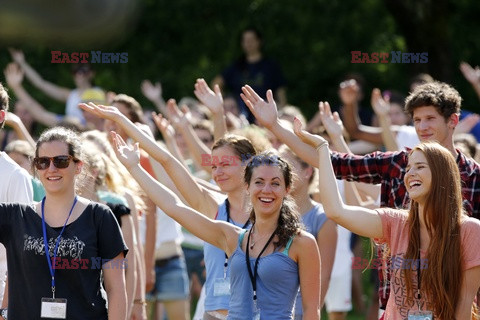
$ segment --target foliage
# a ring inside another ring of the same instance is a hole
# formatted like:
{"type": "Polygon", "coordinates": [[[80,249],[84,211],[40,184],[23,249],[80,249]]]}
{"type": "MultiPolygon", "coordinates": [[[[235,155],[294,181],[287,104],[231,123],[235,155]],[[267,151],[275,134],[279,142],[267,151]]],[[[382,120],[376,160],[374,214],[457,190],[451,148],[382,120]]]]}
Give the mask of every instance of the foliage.
{"type": "MultiPolygon", "coordinates": [[[[85,48],[78,44],[79,51],[101,50],[105,52],[128,52],[128,64],[95,64],[97,73],[96,84],[109,90],[126,93],[135,97],[146,107],[152,106],[141,94],[140,83],[144,78],[162,82],[165,98],[193,96],[193,84],[196,78],[203,77],[208,81],[240,55],[239,31],[246,26],[255,25],[264,33],[266,55],[275,59],[282,67],[288,82],[288,99],[290,103],[300,106],[309,117],[313,115],[319,100],[327,100],[338,106],[337,88],[339,82],[346,73],[355,72],[362,74],[366,80],[364,105],[368,105],[371,88],[396,89],[406,93],[413,68],[407,64],[351,64],[351,51],[373,52],[408,51],[407,45],[412,36],[400,30],[398,20],[402,18],[391,14],[382,0],[349,1],[331,0],[308,0],[296,1],[278,0],[230,1],[210,0],[197,1],[185,0],[141,0],[141,12],[136,22],[125,35],[124,40],[104,47],[85,48]]],[[[466,105],[479,105],[473,91],[457,69],[461,59],[478,65],[479,43],[474,35],[478,33],[480,26],[476,23],[480,4],[469,0],[453,1],[444,0],[449,7],[449,16],[442,18],[449,24],[448,33],[444,37],[451,54],[449,63],[443,67],[448,68],[453,75],[452,82],[466,99],[466,105]]],[[[50,64],[50,51],[63,49],[44,45],[21,44],[28,60],[47,80],[73,88],[69,65],[50,64]]],[[[44,104],[59,112],[63,111],[63,103],[54,103],[34,89],[29,91],[44,104]]],[[[0,65],[4,66],[10,60],[5,48],[0,48],[0,65]]],[[[429,10],[436,3],[431,1],[417,1],[423,5],[424,10],[429,10]]],[[[429,60],[434,58],[435,52],[429,52],[429,60]]],[[[429,69],[428,64],[425,68],[434,74],[441,74],[429,69]]],[[[70,52],[77,51],[69,47],[66,51],[70,52]]],[[[427,31],[415,30],[420,33],[427,31]]]]}

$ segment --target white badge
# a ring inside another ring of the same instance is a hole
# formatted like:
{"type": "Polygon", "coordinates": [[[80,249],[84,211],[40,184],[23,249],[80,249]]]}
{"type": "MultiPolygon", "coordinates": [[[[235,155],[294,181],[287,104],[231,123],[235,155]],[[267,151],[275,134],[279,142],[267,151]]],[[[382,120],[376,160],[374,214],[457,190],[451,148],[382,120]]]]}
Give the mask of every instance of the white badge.
{"type": "Polygon", "coordinates": [[[41,301],[41,318],[42,318],[65,319],[66,319],[66,317],[67,299],[42,298],[41,301]]]}
{"type": "Polygon", "coordinates": [[[228,278],[216,278],[214,282],[214,296],[226,296],[230,295],[230,279],[228,278]]]}
{"type": "Polygon", "coordinates": [[[434,320],[433,315],[431,311],[426,311],[417,310],[413,311],[409,311],[408,314],[408,320],[434,320]]]}

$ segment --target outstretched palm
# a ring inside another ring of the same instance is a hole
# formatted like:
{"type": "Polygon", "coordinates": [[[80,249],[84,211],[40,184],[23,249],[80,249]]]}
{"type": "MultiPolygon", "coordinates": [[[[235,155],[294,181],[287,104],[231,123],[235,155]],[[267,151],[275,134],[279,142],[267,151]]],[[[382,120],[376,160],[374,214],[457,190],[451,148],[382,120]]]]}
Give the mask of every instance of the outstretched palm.
{"type": "Polygon", "coordinates": [[[114,143],[114,149],[117,157],[122,164],[128,169],[129,169],[138,164],[140,160],[140,155],[138,143],[135,144],[133,148],[126,143],[120,135],[115,132],[111,132],[111,136],[114,143]]]}
{"type": "Polygon", "coordinates": [[[212,91],[204,79],[197,79],[197,81],[195,84],[195,88],[194,93],[199,100],[213,113],[218,113],[222,112],[223,108],[223,99],[221,91],[218,85],[215,85],[214,90],[216,91],[212,91]]]}
{"type": "Polygon", "coordinates": [[[319,102],[319,111],[321,120],[328,134],[331,138],[338,137],[343,135],[343,124],[337,111],[332,114],[330,106],[328,102],[319,102]]]}
{"type": "Polygon", "coordinates": [[[241,97],[247,106],[260,124],[268,128],[273,126],[277,120],[278,116],[277,107],[275,102],[273,98],[273,94],[271,90],[267,90],[267,101],[261,98],[250,86],[246,85],[242,89],[241,97]]]}
{"type": "Polygon", "coordinates": [[[117,119],[122,116],[122,113],[115,107],[111,106],[97,105],[92,102],[87,103],[89,104],[84,103],[80,103],[79,106],[81,109],[91,113],[101,118],[102,118],[114,121],[116,119],[117,119]]]}

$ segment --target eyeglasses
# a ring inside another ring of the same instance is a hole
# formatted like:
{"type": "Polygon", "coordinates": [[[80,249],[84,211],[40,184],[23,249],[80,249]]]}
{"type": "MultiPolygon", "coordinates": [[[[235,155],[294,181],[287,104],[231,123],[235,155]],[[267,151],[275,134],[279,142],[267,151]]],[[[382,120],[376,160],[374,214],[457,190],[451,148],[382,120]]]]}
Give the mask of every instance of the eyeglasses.
{"type": "Polygon", "coordinates": [[[35,157],[33,160],[34,166],[35,166],[37,170],[44,170],[50,167],[50,163],[53,162],[54,166],[59,169],[63,169],[68,167],[72,159],[75,162],[79,161],[72,156],[70,155],[59,155],[61,156],[49,157],[35,157]]]}

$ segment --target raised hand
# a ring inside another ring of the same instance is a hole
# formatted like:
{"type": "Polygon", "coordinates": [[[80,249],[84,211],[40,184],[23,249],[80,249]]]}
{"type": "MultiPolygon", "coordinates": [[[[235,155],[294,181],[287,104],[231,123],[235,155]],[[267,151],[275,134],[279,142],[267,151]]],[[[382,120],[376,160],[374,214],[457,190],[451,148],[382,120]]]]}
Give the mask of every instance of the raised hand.
{"type": "Polygon", "coordinates": [[[315,148],[316,148],[324,144],[327,144],[327,142],[323,137],[316,135],[314,135],[302,129],[302,125],[301,121],[297,118],[295,118],[294,121],[294,132],[302,141],[303,142],[315,148]]]}
{"type": "Polygon", "coordinates": [[[223,112],[223,99],[221,91],[219,86],[217,85],[214,86],[214,91],[212,91],[204,79],[197,79],[194,92],[195,95],[201,103],[205,105],[212,113],[219,113],[223,112]]]}
{"type": "Polygon", "coordinates": [[[22,50],[18,50],[13,48],[10,48],[8,49],[10,53],[13,60],[14,61],[20,65],[22,65],[25,61],[25,59],[24,54],[22,50]]]}
{"type": "Polygon", "coordinates": [[[5,67],[4,74],[6,79],[7,85],[11,88],[15,87],[21,84],[23,80],[23,76],[24,76],[22,69],[19,67],[17,63],[9,63],[6,68],[5,67]]]}
{"type": "Polygon", "coordinates": [[[328,102],[319,102],[319,112],[321,121],[327,132],[329,136],[333,139],[339,137],[343,135],[343,129],[344,131],[343,123],[339,115],[336,111],[332,114],[330,106],[328,102]]]}
{"type": "Polygon", "coordinates": [[[148,98],[151,101],[157,101],[161,99],[162,97],[163,92],[162,87],[160,82],[156,82],[154,86],[151,81],[147,80],[143,80],[141,84],[141,90],[144,96],[148,98]]]}
{"type": "Polygon", "coordinates": [[[140,160],[139,144],[136,142],[133,148],[128,145],[123,139],[120,135],[113,131],[110,133],[113,143],[115,152],[117,157],[122,164],[128,169],[129,169],[139,164],[140,160]]]}
{"type": "Polygon", "coordinates": [[[389,102],[382,98],[381,91],[377,88],[376,88],[372,90],[371,100],[371,104],[374,111],[379,117],[386,116],[388,116],[390,110],[390,106],[389,102]]]}
{"type": "Polygon", "coordinates": [[[460,69],[462,73],[467,80],[468,81],[473,84],[478,84],[480,81],[480,67],[476,65],[475,69],[465,62],[460,63],[460,69]]]}
{"type": "Polygon", "coordinates": [[[175,130],[180,131],[181,127],[181,126],[185,126],[189,124],[191,116],[191,115],[187,107],[182,107],[182,109],[179,108],[177,104],[175,99],[169,99],[167,103],[167,109],[170,122],[175,129],[175,130]]]}
{"type": "Polygon", "coordinates": [[[456,134],[461,133],[469,133],[480,121],[480,115],[472,113],[472,114],[467,115],[466,117],[459,121],[459,122],[455,128],[455,132],[456,134]]]}
{"type": "Polygon", "coordinates": [[[78,106],[83,110],[91,113],[101,118],[102,118],[114,121],[118,119],[123,116],[121,112],[115,107],[111,106],[97,105],[92,102],[87,103],[89,104],[84,103],[80,103],[78,106]]]}
{"type": "Polygon", "coordinates": [[[267,101],[265,101],[249,86],[247,85],[242,87],[242,93],[240,95],[242,99],[255,117],[259,123],[267,128],[273,127],[276,122],[278,118],[278,113],[276,104],[274,100],[272,91],[268,90],[266,95],[267,97],[267,101]]]}
{"type": "Polygon", "coordinates": [[[360,98],[360,88],[358,84],[355,79],[351,79],[340,83],[339,88],[339,96],[344,106],[347,106],[358,103],[358,102],[360,98]]]}
{"type": "Polygon", "coordinates": [[[158,113],[152,112],[152,119],[164,138],[165,139],[170,138],[174,138],[175,136],[175,130],[171,124],[170,124],[169,120],[164,117],[163,117],[161,113],[158,113]]]}

